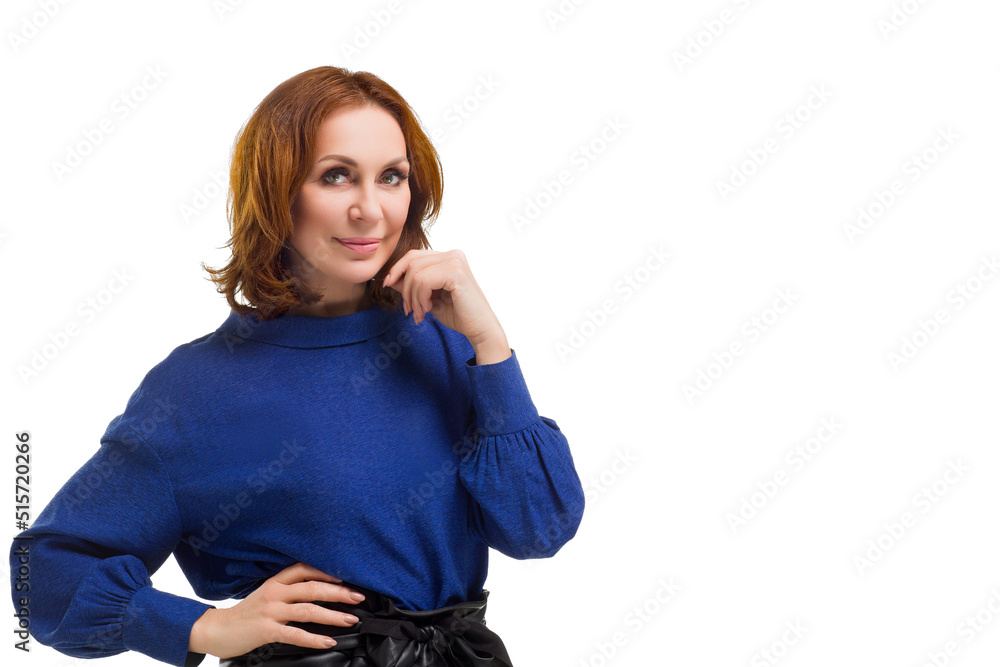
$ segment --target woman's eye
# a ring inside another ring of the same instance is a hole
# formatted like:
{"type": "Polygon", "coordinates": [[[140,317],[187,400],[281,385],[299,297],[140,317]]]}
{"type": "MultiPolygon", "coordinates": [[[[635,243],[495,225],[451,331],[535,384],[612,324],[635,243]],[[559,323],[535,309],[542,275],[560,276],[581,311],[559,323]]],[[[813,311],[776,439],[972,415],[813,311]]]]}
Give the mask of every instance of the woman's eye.
{"type": "Polygon", "coordinates": [[[403,180],[407,179],[407,175],[405,175],[400,171],[395,169],[386,173],[383,177],[383,183],[389,185],[397,185],[401,184],[403,180]],[[395,178],[395,181],[386,182],[385,179],[388,178],[395,178]]]}
{"type": "Polygon", "coordinates": [[[339,169],[334,169],[327,172],[323,175],[323,180],[331,184],[339,184],[343,182],[343,180],[334,180],[338,176],[342,176],[345,180],[347,176],[345,169],[337,168],[339,169]]]}
{"type": "MultiPolygon", "coordinates": [[[[321,179],[326,183],[332,185],[344,184],[349,179],[349,173],[345,168],[339,167],[325,172],[321,179]]],[[[401,184],[409,176],[398,170],[394,169],[387,172],[381,177],[380,182],[385,185],[396,186],[401,184]]]]}

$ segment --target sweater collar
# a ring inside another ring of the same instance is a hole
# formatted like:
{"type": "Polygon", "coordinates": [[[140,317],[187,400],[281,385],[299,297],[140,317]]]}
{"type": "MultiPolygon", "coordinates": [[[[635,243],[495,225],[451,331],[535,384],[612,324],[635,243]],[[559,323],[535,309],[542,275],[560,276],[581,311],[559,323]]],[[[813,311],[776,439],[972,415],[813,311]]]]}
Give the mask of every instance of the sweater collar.
{"type": "Polygon", "coordinates": [[[232,337],[292,348],[320,348],[361,342],[381,335],[405,318],[400,300],[396,309],[386,311],[378,304],[347,315],[328,317],[305,316],[286,313],[264,322],[253,313],[242,316],[234,310],[230,310],[230,314],[217,331],[225,337],[232,337]]]}

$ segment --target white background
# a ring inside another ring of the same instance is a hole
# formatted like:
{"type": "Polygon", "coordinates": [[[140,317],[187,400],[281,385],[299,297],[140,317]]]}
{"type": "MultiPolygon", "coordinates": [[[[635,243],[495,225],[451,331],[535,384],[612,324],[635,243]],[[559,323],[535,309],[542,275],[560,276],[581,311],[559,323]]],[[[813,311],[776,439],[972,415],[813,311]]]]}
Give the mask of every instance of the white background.
{"type": "MultiPolygon", "coordinates": [[[[429,234],[435,251],[461,247],[508,335],[540,413],[556,420],[569,440],[589,502],[578,534],[551,559],[519,561],[491,551],[489,625],[502,636],[516,665],[925,665],[993,666],[1000,656],[1000,486],[997,423],[1000,280],[988,266],[1000,253],[997,208],[999,6],[993,2],[841,1],[563,2],[567,16],[552,20],[558,2],[240,2],[67,2],[46,18],[37,0],[4,2],[2,63],[4,151],[0,259],[7,296],[4,322],[3,432],[12,481],[14,432],[31,431],[33,515],[99,446],[98,440],[148,370],[177,346],[218,328],[229,309],[199,265],[222,266],[228,258],[224,192],[212,189],[213,173],[227,174],[231,142],[258,102],[283,79],[321,64],[373,71],[400,91],[438,141],[445,177],[444,209],[429,234]],[[53,168],[109,117],[114,129],[61,179],[53,168]],[[104,293],[117,270],[131,278],[91,320],[77,306],[104,293]],[[798,467],[787,455],[819,434],[809,461],[798,467]],[[44,347],[72,321],[81,329],[63,348],[44,347]],[[125,119],[113,109],[122,94],[144,97],[125,119]],[[51,354],[37,374],[21,375],[43,347],[51,354]],[[162,70],[164,80],[140,92],[147,68],[162,70]],[[887,530],[908,512],[915,520],[894,537],[887,530]],[[879,213],[855,232],[859,206],[879,213]],[[551,184],[564,169],[570,182],[553,197],[551,184]],[[945,475],[951,461],[967,469],[960,477],[945,475]],[[704,373],[701,394],[684,393],[704,373]],[[203,208],[185,221],[182,206],[203,208]],[[822,420],[838,423],[831,438],[822,420]]],[[[82,663],[33,641],[30,657],[12,649],[12,616],[4,648],[19,665],[82,663]]],[[[195,597],[172,558],[152,578],[157,588],[195,597]]],[[[101,664],[163,664],[131,651],[101,664]]]]}

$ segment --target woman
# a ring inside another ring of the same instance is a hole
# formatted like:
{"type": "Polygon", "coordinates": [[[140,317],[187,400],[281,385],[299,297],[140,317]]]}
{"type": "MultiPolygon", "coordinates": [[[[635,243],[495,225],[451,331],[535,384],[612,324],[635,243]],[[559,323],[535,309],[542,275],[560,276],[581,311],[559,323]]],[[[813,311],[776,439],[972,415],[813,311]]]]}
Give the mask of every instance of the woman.
{"type": "Polygon", "coordinates": [[[408,105],[393,88],[370,73],[320,66],[284,81],[262,101],[242,130],[233,151],[229,199],[232,259],[222,270],[207,269],[230,305],[230,315],[216,331],[179,346],[149,372],[101,439],[101,448],[59,491],[32,526],[15,537],[10,556],[13,600],[30,599],[32,636],[70,656],[93,658],[135,650],[172,665],[198,665],[207,653],[220,657],[220,665],[510,665],[502,640],[485,626],[488,547],[518,559],[550,557],[575,535],[584,509],[583,490],[566,440],[553,420],[538,416],[515,355],[461,251],[432,252],[421,224],[436,217],[443,193],[439,158],[408,105]],[[223,609],[156,589],[149,578],[172,552],[199,597],[241,601],[223,609]]]}

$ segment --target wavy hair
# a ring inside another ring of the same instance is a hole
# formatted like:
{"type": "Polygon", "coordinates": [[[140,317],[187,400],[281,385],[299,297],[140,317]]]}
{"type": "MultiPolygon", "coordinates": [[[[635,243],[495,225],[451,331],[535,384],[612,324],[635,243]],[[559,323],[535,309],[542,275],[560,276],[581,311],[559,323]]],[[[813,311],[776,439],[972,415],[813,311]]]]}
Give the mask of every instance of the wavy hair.
{"type": "Polygon", "coordinates": [[[381,285],[388,270],[410,249],[430,249],[423,224],[426,219],[429,227],[439,213],[443,191],[443,176],[439,157],[412,109],[397,91],[374,74],[323,65],[303,72],[282,82],[263,99],[238,133],[232,152],[226,212],[230,227],[232,256],[226,267],[217,270],[201,264],[233,310],[241,314],[254,313],[261,321],[277,317],[296,304],[316,303],[323,295],[309,288],[288,255],[294,250],[287,242],[293,231],[290,207],[310,171],[318,127],[332,111],[347,106],[379,106],[395,118],[401,128],[410,165],[409,178],[410,202],[405,223],[393,255],[366,286],[372,297],[384,310],[396,307],[400,294],[381,285]],[[248,304],[237,303],[235,292],[239,291],[248,304]]]}

